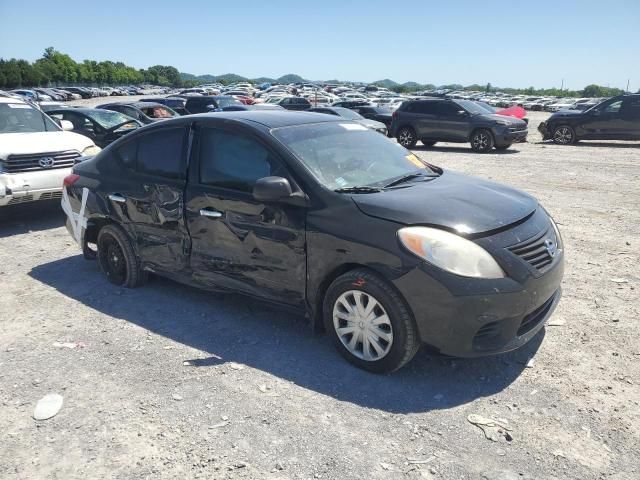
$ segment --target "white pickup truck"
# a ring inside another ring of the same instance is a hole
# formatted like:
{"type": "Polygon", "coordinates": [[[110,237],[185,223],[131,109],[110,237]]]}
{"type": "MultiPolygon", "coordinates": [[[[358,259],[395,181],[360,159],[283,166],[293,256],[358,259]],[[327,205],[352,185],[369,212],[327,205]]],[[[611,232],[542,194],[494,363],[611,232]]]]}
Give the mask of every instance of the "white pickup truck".
{"type": "Polygon", "coordinates": [[[62,127],[38,109],[20,99],[0,97],[0,207],[20,203],[57,198],[61,198],[63,180],[70,172],[72,167],[81,156],[89,156],[97,154],[100,150],[90,138],[64,130],[74,127],[62,121],[62,127]]]}

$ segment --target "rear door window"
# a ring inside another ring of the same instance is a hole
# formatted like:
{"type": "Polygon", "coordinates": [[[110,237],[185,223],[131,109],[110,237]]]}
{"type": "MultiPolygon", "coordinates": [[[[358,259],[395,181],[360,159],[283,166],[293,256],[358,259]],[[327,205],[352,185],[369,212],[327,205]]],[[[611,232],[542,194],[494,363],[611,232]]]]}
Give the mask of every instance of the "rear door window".
{"type": "Polygon", "coordinates": [[[413,109],[413,113],[424,114],[435,114],[437,111],[437,102],[429,101],[423,101],[421,102],[415,102],[413,109]]]}
{"type": "Polygon", "coordinates": [[[164,128],[141,136],[138,141],[136,161],[136,167],[139,172],[154,175],[170,178],[180,179],[185,178],[186,166],[186,134],[187,130],[184,128],[164,128]]]}
{"type": "Polygon", "coordinates": [[[640,96],[625,98],[622,105],[621,112],[624,117],[636,120],[640,120],[640,96]]]}

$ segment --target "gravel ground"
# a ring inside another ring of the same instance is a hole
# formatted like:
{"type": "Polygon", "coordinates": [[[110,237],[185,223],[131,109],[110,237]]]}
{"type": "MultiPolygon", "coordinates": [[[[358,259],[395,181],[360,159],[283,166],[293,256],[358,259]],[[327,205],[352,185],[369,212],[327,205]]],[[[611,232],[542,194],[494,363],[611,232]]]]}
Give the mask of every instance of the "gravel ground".
{"type": "Polygon", "coordinates": [[[559,222],[568,256],[563,299],[549,327],[522,350],[498,357],[474,360],[447,359],[421,351],[407,368],[388,376],[377,376],[355,369],[341,359],[326,336],[314,335],[302,319],[237,296],[208,293],[157,278],[140,290],[119,289],[106,282],[95,263],[84,261],[63,225],[63,216],[57,203],[1,208],[0,214],[0,478],[34,479],[111,478],[116,479],[235,478],[258,479],[552,479],[640,479],[640,336],[638,295],[640,248],[640,143],[583,143],[569,147],[541,144],[535,126],[547,115],[531,113],[530,141],[506,152],[483,155],[472,154],[467,145],[438,145],[434,148],[415,148],[417,154],[439,165],[514,185],[536,195],[559,222]],[[62,394],[65,403],[56,417],[41,422],[31,418],[37,401],[50,391],[62,394]],[[492,418],[511,429],[492,441],[466,419],[472,413],[492,418]]]}

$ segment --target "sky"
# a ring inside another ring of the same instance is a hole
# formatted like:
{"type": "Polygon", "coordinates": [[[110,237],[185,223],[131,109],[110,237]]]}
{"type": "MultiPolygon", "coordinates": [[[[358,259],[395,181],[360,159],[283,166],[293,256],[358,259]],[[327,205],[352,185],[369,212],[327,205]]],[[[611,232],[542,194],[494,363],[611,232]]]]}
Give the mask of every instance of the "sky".
{"type": "Polygon", "coordinates": [[[625,89],[629,79],[632,92],[640,89],[640,0],[577,0],[521,2],[516,0],[450,1],[404,0],[400,1],[356,0],[293,1],[282,0],[230,2],[208,1],[145,0],[135,1],[108,0],[100,2],[68,0],[61,2],[33,0],[25,4],[11,0],[0,0],[0,57],[36,60],[49,45],[79,61],[86,59],[122,61],[139,69],[158,64],[174,66],[184,73],[209,74],[235,73],[251,78],[295,73],[312,80],[334,79],[369,82],[389,78],[400,83],[408,81],[437,84],[491,84],[496,87],[561,87],[578,90],[591,83],[625,89]]]}

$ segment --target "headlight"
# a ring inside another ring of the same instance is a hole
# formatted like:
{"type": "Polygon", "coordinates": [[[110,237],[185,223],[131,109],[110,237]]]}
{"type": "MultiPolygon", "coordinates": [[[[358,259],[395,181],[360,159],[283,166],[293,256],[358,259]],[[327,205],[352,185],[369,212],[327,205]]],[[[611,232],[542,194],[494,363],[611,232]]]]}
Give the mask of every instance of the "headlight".
{"type": "Polygon", "coordinates": [[[398,230],[398,236],[404,247],[417,256],[442,269],[461,276],[480,278],[504,278],[505,274],[491,255],[480,246],[460,236],[442,230],[426,227],[408,227],[398,230]]]}
{"type": "Polygon", "coordinates": [[[85,156],[90,156],[97,155],[101,150],[101,148],[97,146],[93,145],[88,147],[87,147],[82,151],[82,155],[85,156]]]}
{"type": "Polygon", "coordinates": [[[502,120],[496,120],[496,122],[497,124],[505,126],[510,125],[510,122],[502,120]]]}

